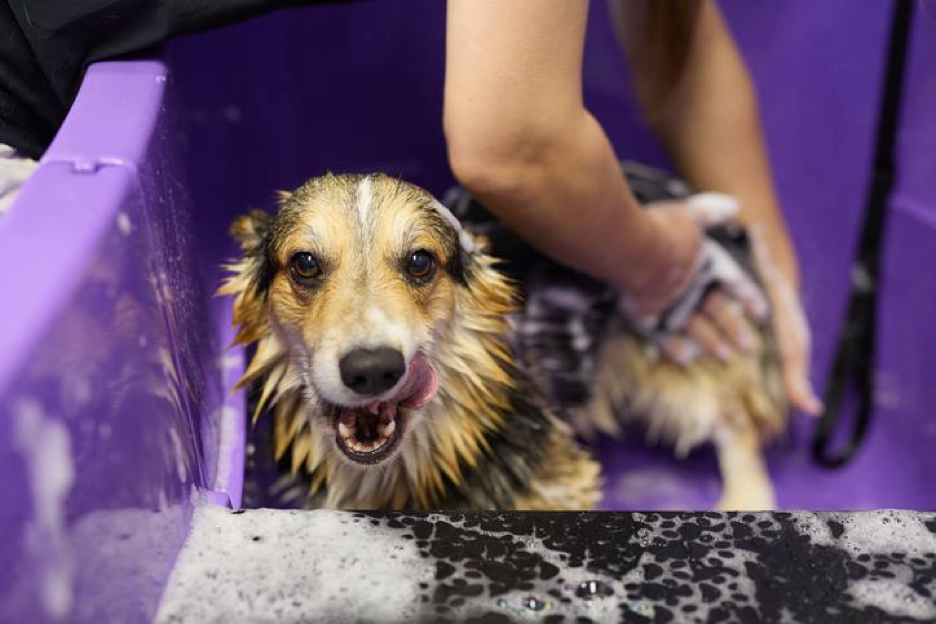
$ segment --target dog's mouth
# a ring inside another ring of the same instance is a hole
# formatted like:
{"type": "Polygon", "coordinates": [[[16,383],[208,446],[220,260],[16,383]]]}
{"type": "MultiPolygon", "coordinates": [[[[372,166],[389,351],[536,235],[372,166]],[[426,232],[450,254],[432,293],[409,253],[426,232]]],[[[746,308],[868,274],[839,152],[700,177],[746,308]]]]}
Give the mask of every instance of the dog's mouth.
{"type": "Polygon", "coordinates": [[[334,420],[337,446],[349,459],[357,463],[368,465],[376,464],[390,457],[401,441],[406,424],[407,411],[421,407],[431,401],[438,388],[438,377],[434,368],[424,355],[418,353],[413,359],[408,369],[406,379],[394,396],[358,407],[340,407],[334,420]]]}

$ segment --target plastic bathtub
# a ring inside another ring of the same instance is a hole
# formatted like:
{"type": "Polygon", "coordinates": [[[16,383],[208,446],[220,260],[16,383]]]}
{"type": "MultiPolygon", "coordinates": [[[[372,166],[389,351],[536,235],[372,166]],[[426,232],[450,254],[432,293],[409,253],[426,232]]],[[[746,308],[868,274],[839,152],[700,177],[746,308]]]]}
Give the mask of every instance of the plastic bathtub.
{"type": "MultiPolygon", "coordinates": [[[[440,121],[444,39],[444,4],[423,0],[417,9],[397,1],[293,10],[173,43],[146,57],[92,65],[65,124],[0,228],[0,528],[0,620],[130,621],[151,619],[188,528],[196,495],[236,508],[242,503],[245,448],[244,396],[230,391],[243,366],[243,352],[226,348],[232,337],[228,302],[212,298],[221,262],[234,251],[225,231],[232,217],[253,206],[271,207],[274,189],[290,188],[323,171],[383,171],[407,178],[441,195],[451,184],[440,121]]],[[[852,256],[868,178],[889,11],[887,3],[853,12],[848,1],[755,7],[733,0],[724,7],[756,79],[778,190],[800,252],[805,302],[814,332],[816,379],[825,375],[843,313],[852,256]]],[[[855,461],[837,472],[818,468],[809,456],[810,421],[797,417],[790,436],[768,456],[783,509],[936,509],[936,421],[930,411],[936,329],[931,321],[936,282],[929,269],[936,260],[936,126],[927,111],[936,95],[936,78],[924,62],[936,52],[936,30],[926,18],[916,20],[899,144],[900,176],[891,203],[882,296],[876,411],[870,436],[855,461]]],[[[635,438],[597,444],[607,475],[607,509],[706,509],[719,495],[714,455],[702,449],[681,462],[635,438]]],[[[586,98],[622,155],[665,165],[661,151],[633,115],[626,73],[601,5],[594,3],[586,54],[586,98]]]]}

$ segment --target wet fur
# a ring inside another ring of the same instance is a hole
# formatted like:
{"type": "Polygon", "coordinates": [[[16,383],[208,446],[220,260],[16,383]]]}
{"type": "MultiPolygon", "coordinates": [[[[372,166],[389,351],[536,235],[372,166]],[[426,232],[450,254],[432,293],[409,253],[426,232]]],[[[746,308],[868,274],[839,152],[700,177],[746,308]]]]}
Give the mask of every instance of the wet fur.
{"type": "MultiPolygon", "coordinates": [[[[524,362],[507,343],[512,331],[507,317],[518,310],[516,289],[486,252],[486,241],[475,237],[472,250],[466,250],[452,224],[440,215],[434,199],[421,189],[386,176],[329,175],[312,180],[293,193],[283,193],[276,217],[257,210],[236,220],[231,228],[243,251],[219,293],[233,296],[237,341],[256,349],[240,385],[254,385],[258,399],[253,418],[273,417],[274,452],[308,487],[307,505],[319,507],[455,509],[586,509],[596,506],[599,496],[599,467],[574,440],[571,427],[554,413],[524,362]],[[377,467],[352,466],[335,447],[333,431],[309,370],[311,353],[336,341],[368,342],[354,322],[375,283],[380,283],[379,302],[390,317],[411,320],[399,333],[409,335],[436,366],[441,384],[436,398],[413,416],[399,454],[377,467]],[[341,281],[313,295],[297,291],[285,267],[289,253],[313,230],[328,233],[316,243],[335,248],[318,250],[345,268],[341,281]],[[398,234],[416,228],[422,244],[438,251],[441,267],[431,290],[406,289],[394,272],[392,255],[407,245],[398,234]],[[362,194],[370,201],[369,210],[361,210],[362,194]]],[[[642,419],[651,433],[675,445],[680,454],[707,440],[716,444],[725,484],[722,508],[772,508],[774,500],[760,453],[762,443],[784,428],[786,409],[768,333],[756,351],[726,366],[704,359],[685,370],[660,359],[621,323],[605,332],[587,404],[564,414],[580,433],[618,433],[620,420],[642,419]]]]}
{"type": "Polygon", "coordinates": [[[471,254],[460,246],[458,232],[436,211],[434,199],[419,188],[381,175],[367,177],[374,208],[362,216],[355,206],[364,177],[330,175],[310,181],[294,193],[284,194],[275,219],[258,210],[236,220],[231,229],[244,251],[241,260],[229,267],[233,274],[218,292],[234,296],[234,321],[239,327],[237,342],[256,345],[254,356],[239,385],[261,385],[254,420],[269,412],[274,420],[275,457],[288,459],[292,472],[308,481],[311,506],[367,508],[526,508],[579,509],[598,504],[598,466],[573,440],[570,428],[550,411],[526,375],[515,366],[507,344],[508,316],[516,307],[514,288],[495,267],[495,260],[483,252],[483,240],[471,254]],[[380,303],[389,314],[417,320],[411,331],[439,372],[440,388],[436,397],[413,417],[399,455],[375,467],[352,466],[335,448],[332,426],[314,413],[319,409],[299,351],[314,347],[295,339],[296,327],[330,326],[332,336],[351,336],[355,331],[353,297],[342,303],[333,300],[374,286],[355,280],[367,261],[372,271],[383,271],[380,303]],[[313,296],[331,299],[329,311],[295,292],[283,266],[286,252],[317,212],[332,244],[346,247],[341,257],[330,261],[352,265],[342,282],[313,296]],[[411,229],[410,223],[424,226],[418,244],[436,249],[442,266],[431,291],[411,291],[402,286],[391,268],[395,241],[388,231],[411,229]],[[371,260],[386,258],[381,269],[371,260]]]}

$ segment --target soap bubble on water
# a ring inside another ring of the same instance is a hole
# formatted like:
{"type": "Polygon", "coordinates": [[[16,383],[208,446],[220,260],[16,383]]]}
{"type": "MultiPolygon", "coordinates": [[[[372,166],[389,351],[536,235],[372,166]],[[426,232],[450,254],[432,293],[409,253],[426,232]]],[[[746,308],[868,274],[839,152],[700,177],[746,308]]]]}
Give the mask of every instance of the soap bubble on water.
{"type": "Polygon", "coordinates": [[[540,600],[534,596],[529,596],[523,600],[523,606],[527,609],[531,611],[540,611],[546,608],[546,603],[540,600]]]}
{"type": "Polygon", "coordinates": [[[575,592],[576,597],[580,598],[587,601],[590,601],[596,598],[602,598],[613,595],[614,591],[609,585],[599,580],[588,580],[582,582],[576,587],[575,592]]]}

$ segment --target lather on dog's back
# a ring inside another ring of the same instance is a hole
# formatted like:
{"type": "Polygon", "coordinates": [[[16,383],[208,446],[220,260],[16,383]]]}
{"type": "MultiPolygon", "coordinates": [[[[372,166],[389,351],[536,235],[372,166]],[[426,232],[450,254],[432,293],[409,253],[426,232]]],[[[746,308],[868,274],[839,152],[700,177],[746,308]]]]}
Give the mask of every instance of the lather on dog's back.
{"type": "Polygon", "coordinates": [[[487,240],[463,229],[449,211],[424,190],[386,175],[325,175],[281,196],[276,216],[256,210],[236,220],[231,228],[244,252],[219,292],[234,295],[234,319],[239,328],[237,341],[256,348],[241,385],[254,385],[259,396],[253,417],[273,417],[274,453],[308,489],[307,506],[368,508],[523,509],[589,509],[599,499],[599,466],[576,441],[567,420],[610,428],[609,421],[638,416],[674,440],[715,441],[726,485],[722,505],[731,508],[770,507],[773,494],[759,453],[762,440],[782,428],[784,406],[766,333],[758,350],[727,365],[704,360],[684,370],[655,357],[623,324],[606,323],[586,401],[569,409],[556,404],[541,371],[519,352],[512,318],[524,318],[514,283],[505,276],[487,249],[487,240]]]}

